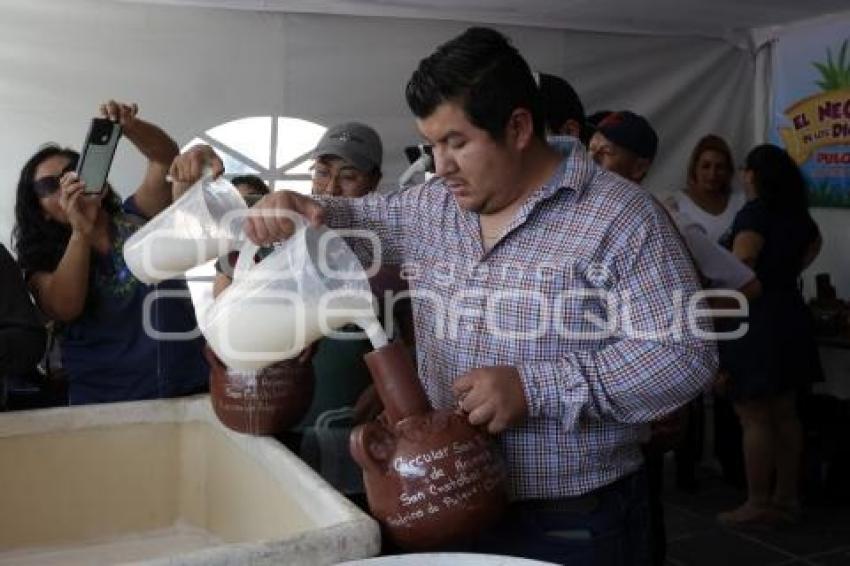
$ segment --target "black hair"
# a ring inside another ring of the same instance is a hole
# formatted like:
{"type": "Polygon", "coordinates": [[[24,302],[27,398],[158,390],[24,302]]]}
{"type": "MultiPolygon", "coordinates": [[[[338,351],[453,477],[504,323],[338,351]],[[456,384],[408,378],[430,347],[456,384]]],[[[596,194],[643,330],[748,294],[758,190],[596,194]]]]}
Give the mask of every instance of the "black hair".
{"type": "Polygon", "coordinates": [[[560,77],[545,73],[539,73],[539,86],[542,106],[546,125],[551,132],[555,133],[560,132],[567,121],[572,120],[576,122],[580,129],[579,139],[586,144],[590,136],[590,132],[588,126],[583,105],[576,91],[567,81],[560,77]]]}
{"type": "MultiPolygon", "coordinates": [[[[36,170],[41,163],[54,156],[66,157],[73,163],[77,162],[79,155],[76,151],[50,143],[44,146],[31,157],[27,161],[21,170],[17,187],[15,209],[15,224],[12,234],[13,245],[17,255],[19,264],[27,276],[37,271],[53,271],[59,263],[64,253],[71,234],[71,227],[46,218],[41,207],[38,196],[33,189],[36,170]]],[[[102,200],[102,207],[112,216],[120,210],[121,200],[107,184],[109,194],[102,200]]]]}
{"type": "Polygon", "coordinates": [[[747,156],[745,162],[745,169],[753,172],[753,183],[758,196],[768,208],[795,213],[808,213],[808,203],[806,183],[799,167],[785,150],[773,144],[762,144],[752,149],[747,156]]]}
{"type": "Polygon", "coordinates": [[[503,34],[489,28],[471,27],[459,36],[442,45],[431,55],[421,60],[406,86],[406,100],[413,114],[420,119],[429,117],[441,103],[451,101],[459,103],[472,124],[486,131],[496,140],[502,140],[511,114],[517,108],[526,108],[532,115],[535,136],[545,140],[545,131],[539,91],[529,66],[517,50],[503,34]]]}
{"type": "Polygon", "coordinates": [[[237,176],[231,179],[231,183],[235,186],[242,185],[242,184],[247,185],[257,193],[262,195],[266,195],[270,193],[270,190],[268,186],[259,176],[248,174],[237,176]]]}

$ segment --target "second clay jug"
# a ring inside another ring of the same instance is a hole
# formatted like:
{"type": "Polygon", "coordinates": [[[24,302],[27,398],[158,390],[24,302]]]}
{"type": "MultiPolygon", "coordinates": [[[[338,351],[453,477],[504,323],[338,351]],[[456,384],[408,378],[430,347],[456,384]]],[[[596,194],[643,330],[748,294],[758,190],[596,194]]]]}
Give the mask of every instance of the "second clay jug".
{"type": "Polygon", "coordinates": [[[313,399],[314,383],[312,362],[302,362],[296,359],[279,362],[257,371],[239,371],[225,367],[208,347],[205,353],[210,366],[210,398],[215,413],[221,422],[229,428],[238,432],[256,435],[267,435],[281,433],[300,421],[307,412],[313,399]]]}

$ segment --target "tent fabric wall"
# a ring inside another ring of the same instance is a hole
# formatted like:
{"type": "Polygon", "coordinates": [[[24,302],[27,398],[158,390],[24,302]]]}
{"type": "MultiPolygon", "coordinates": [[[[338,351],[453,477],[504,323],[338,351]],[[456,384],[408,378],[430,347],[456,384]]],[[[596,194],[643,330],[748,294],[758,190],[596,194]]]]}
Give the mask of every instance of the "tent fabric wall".
{"type": "MultiPolygon", "coordinates": [[[[326,125],[355,118],[374,125],[385,142],[385,180],[390,185],[406,165],[401,148],[420,139],[403,97],[403,87],[420,58],[470,24],[457,22],[255,12],[106,3],[89,0],[46,0],[36,3],[0,0],[0,116],[2,120],[0,181],[6,188],[0,201],[0,241],[8,244],[13,219],[14,191],[20,166],[38,146],[49,139],[78,148],[98,103],[109,98],[139,102],[142,116],[164,127],[181,145],[213,126],[246,116],[273,115],[299,117],[326,125]]],[[[647,184],[653,191],[663,192],[683,187],[687,158],[694,141],[711,131],[727,137],[739,157],[753,141],[754,60],[749,52],[721,40],[620,34],[585,33],[538,28],[501,26],[534,68],[566,77],[575,85],[588,110],[628,108],[647,115],[659,131],[662,148],[647,184]]],[[[144,162],[126,141],[119,150],[111,177],[114,185],[125,194],[138,184],[144,162]]]]}

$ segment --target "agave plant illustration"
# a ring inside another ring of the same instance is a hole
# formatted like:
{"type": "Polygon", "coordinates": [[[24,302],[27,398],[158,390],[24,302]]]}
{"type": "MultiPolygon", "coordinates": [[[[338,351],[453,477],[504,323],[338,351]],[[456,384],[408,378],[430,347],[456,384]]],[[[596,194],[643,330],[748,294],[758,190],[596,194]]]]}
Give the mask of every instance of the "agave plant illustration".
{"type": "Polygon", "coordinates": [[[822,80],[814,82],[824,91],[839,90],[841,89],[850,88],[850,60],[847,59],[848,39],[845,39],[840,48],[837,59],[834,59],[831,49],[827,47],[827,60],[826,64],[819,62],[811,62],[821,74],[822,80]]]}

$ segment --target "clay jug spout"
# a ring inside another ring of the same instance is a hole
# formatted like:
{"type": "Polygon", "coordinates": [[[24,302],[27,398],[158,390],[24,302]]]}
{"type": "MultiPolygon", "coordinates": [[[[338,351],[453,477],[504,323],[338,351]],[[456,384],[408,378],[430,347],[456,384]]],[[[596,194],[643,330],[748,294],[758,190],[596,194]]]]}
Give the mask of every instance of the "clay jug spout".
{"type": "Polygon", "coordinates": [[[431,407],[420,382],[410,355],[403,345],[396,343],[391,343],[365,355],[365,361],[370,371],[377,393],[384,405],[386,417],[390,424],[394,425],[403,419],[411,416],[424,414],[430,411],[431,407]]]}

